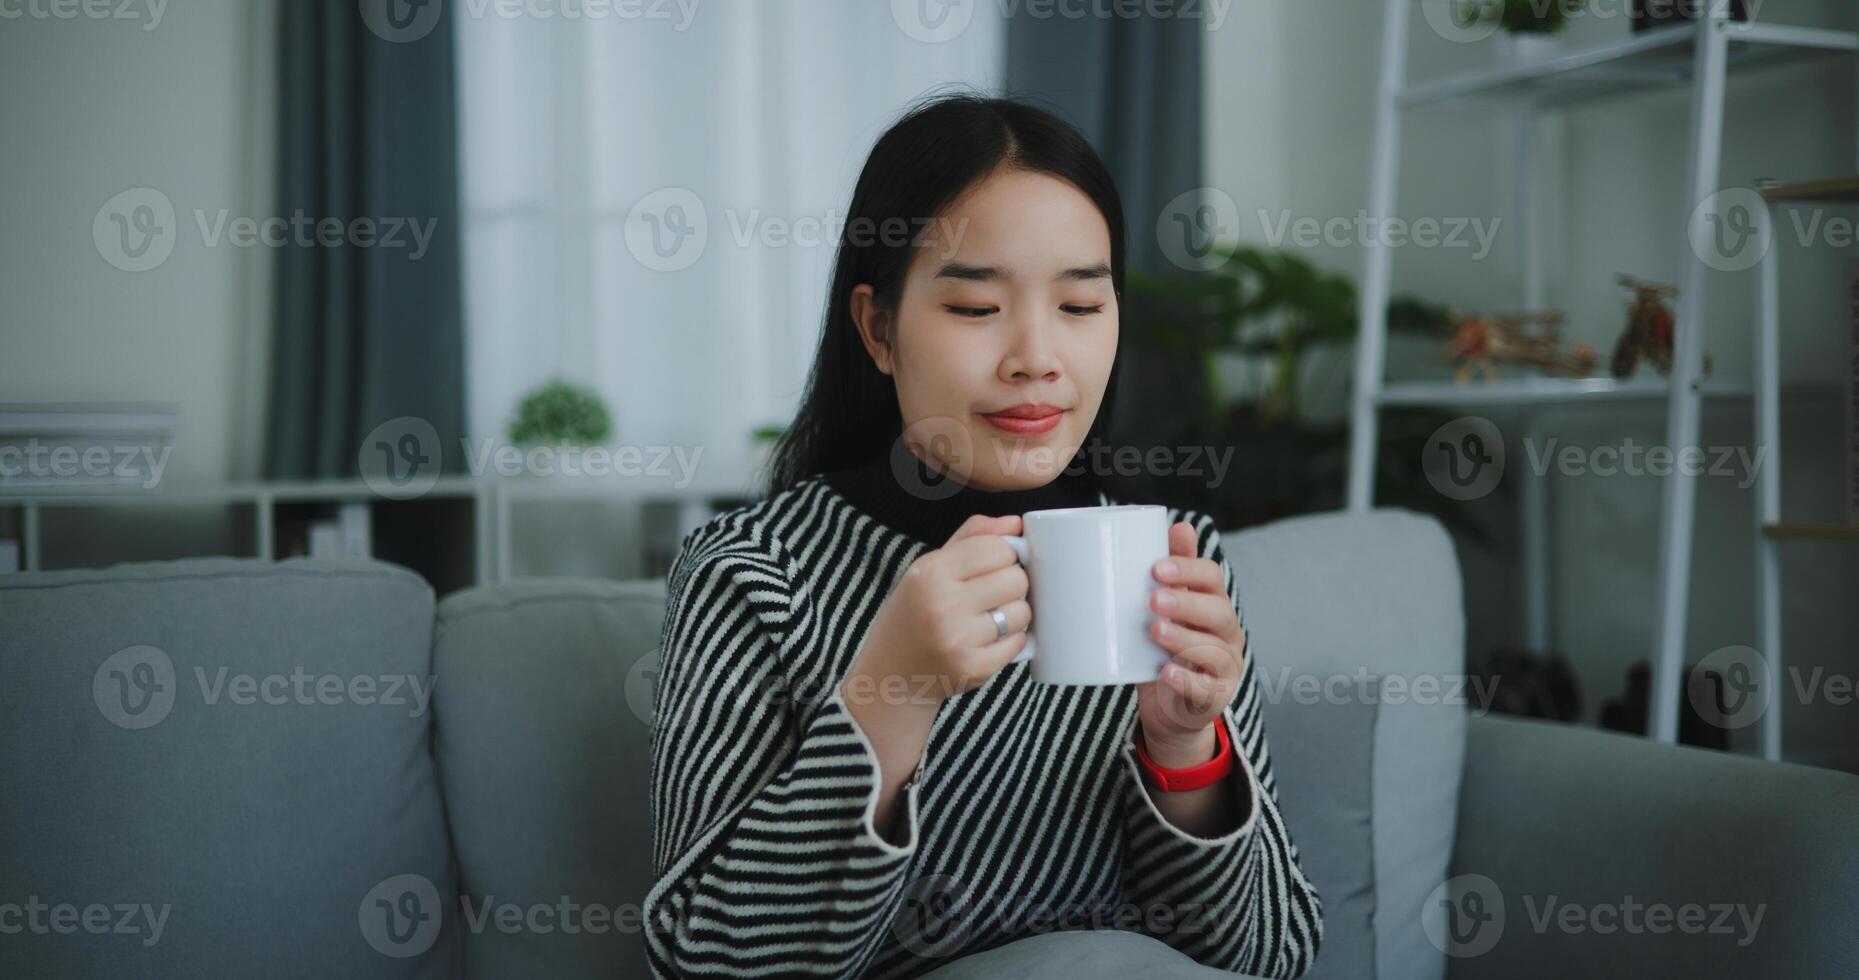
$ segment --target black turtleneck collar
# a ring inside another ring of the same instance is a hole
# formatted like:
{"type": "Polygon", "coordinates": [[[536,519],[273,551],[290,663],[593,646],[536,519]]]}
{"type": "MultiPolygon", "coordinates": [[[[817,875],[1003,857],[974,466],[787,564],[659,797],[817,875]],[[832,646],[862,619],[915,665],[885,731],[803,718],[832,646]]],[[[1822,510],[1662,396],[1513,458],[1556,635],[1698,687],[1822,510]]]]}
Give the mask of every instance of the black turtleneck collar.
{"type": "Polygon", "coordinates": [[[895,439],[888,447],[859,465],[823,473],[824,482],[859,509],[884,524],[934,548],[940,548],[968,517],[978,513],[990,516],[1017,515],[1036,510],[1099,505],[1101,497],[1076,460],[1048,484],[1026,489],[987,491],[935,474],[895,439]],[[900,454],[894,467],[893,452],[900,454]]]}

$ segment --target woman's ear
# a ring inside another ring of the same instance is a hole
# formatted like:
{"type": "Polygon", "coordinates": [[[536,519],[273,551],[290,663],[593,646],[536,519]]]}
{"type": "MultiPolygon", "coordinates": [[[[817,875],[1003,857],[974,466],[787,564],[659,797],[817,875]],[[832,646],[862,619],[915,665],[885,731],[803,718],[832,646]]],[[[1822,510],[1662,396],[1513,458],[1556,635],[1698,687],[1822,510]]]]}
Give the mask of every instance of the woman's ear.
{"type": "Polygon", "coordinates": [[[854,287],[849,297],[850,315],[859,332],[862,343],[878,369],[887,376],[893,373],[892,318],[875,301],[875,292],[869,284],[859,284],[854,287]]]}

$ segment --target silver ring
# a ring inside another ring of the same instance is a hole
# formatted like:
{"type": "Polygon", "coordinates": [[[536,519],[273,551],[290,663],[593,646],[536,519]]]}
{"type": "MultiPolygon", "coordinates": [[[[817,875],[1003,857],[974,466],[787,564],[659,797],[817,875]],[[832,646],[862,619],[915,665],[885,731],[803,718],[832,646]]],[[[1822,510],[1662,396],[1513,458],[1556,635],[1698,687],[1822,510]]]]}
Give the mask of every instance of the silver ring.
{"type": "Polygon", "coordinates": [[[999,608],[995,608],[988,611],[995,625],[997,632],[997,640],[1005,638],[1009,632],[1008,622],[1007,618],[999,608]]]}

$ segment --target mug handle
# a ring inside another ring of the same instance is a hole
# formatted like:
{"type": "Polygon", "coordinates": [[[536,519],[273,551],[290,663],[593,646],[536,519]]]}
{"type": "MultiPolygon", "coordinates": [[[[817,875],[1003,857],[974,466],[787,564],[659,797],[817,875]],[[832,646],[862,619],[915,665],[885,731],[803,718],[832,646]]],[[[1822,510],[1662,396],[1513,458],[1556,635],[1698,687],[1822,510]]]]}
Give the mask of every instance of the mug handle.
{"type": "MultiPolygon", "coordinates": [[[[1024,536],[1002,535],[1002,537],[1015,552],[1018,562],[1030,571],[1031,565],[1030,548],[1024,536]]],[[[1022,649],[1010,663],[1020,663],[1032,659],[1035,654],[1035,640],[1030,624],[1026,629],[1026,642],[1022,649]]]]}

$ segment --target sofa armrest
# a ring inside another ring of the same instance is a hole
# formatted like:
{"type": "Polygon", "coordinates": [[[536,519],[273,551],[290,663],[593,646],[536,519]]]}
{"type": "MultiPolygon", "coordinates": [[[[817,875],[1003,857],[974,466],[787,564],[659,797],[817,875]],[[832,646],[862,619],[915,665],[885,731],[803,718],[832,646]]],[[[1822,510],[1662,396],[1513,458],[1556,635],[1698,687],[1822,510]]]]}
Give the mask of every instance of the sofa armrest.
{"type": "Polygon", "coordinates": [[[1472,928],[1471,905],[1458,905],[1460,937],[1473,936],[1451,959],[1448,975],[1456,980],[1542,976],[1859,977],[1859,776],[1683,747],[1592,729],[1511,718],[1471,719],[1453,869],[1455,900],[1482,889],[1486,913],[1503,912],[1482,930],[1472,928]]]}

